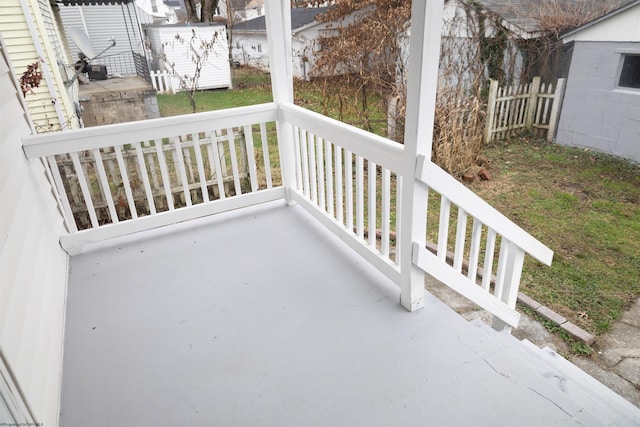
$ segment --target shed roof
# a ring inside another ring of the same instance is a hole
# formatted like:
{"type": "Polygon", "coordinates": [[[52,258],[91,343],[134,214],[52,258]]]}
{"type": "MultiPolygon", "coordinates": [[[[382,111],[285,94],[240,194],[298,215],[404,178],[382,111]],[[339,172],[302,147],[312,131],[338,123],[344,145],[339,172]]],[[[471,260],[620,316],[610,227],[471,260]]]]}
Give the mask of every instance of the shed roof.
{"type": "Polygon", "coordinates": [[[562,35],[562,40],[584,30],[593,26],[614,16],[621,14],[627,10],[640,5],[640,0],[633,0],[635,1],[628,2],[604,15],[593,20],[581,26],[562,35]]]}
{"type": "MultiPolygon", "coordinates": [[[[291,8],[291,27],[293,31],[315,21],[317,16],[323,13],[327,10],[327,7],[320,7],[316,8],[291,8]]],[[[263,31],[266,31],[265,15],[250,20],[238,23],[233,26],[233,30],[263,31]]]]}
{"type": "MultiPolygon", "coordinates": [[[[510,24],[515,26],[524,31],[529,33],[533,33],[541,31],[538,15],[543,2],[536,0],[478,0],[478,3],[487,10],[495,13],[510,24]]],[[[603,0],[595,2],[591,0],[554,0],[560,10],[581,10],[589,11],[593,8],[611,9],[628,3],[632,0],[603,0]]]]}

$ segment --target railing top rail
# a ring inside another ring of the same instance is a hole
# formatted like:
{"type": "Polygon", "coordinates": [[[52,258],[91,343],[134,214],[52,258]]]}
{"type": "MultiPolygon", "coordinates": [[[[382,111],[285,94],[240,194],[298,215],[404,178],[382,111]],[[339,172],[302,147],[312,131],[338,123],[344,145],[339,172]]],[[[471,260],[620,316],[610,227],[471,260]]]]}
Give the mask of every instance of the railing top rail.
{"type": "Polygon", "coordinates": [[[497,210],[489,205],[485,201],[432,162],[422,156],[418,158],[419,163],[416,178],[420,180],[458,206],[463,207],[468,214],[476,218],[484,224],[500,234],[539,261],[547,265],[551,265],[553,251],[540,242],[497,210]]]}
{"type": "Polygon", "coordinates": [[[279,108],[282,113],[282,118],[287,121],[314,134],[326,139],[373,162],[396,172],[402,174],[402,167],[403,146],[398,143],[350,125],[292,104],[280,104],[279,108]]]}
{"type": "Polygon", "coordinates": [[[275,102],[257,105],[178,116],[117,124],[29,136],[23,138],[23,149],[28,158],[34,158],[100,148],[110,146],[163,138],[168,136],[185,135],[200,131],[248,125],[261,122],[276,121],[277,109],[275,102]]]}

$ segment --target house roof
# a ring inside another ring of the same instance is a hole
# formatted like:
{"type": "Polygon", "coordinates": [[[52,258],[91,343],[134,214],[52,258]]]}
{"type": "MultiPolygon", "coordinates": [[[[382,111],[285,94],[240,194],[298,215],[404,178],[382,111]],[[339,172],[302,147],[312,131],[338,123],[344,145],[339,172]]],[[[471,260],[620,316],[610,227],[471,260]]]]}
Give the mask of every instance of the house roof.
{"type": "Polygon", "coordinates": [[[597,18],[577,28],[566,33],[561,36],[563,39],[573,35],[579,32],[595,25],[601,22],[610,18],[626,11],[627,10],[640,5],[640,0],[635,0],[621,6],[600,17],[597,18]]]}
{"type": "MultiPolygon", "coordinates": [[[[323,13],[327,10],[327,7],[321,7],[317,8],[291,8],[291,27],[293,31],[315,21],[317,16],[323,13]]],[[[261,16],[250,20],[238,23],[233,26],[233,30],[262,31],[266,31],[265,16],[261,16]]]]}
{"type": "MultiPolygon", "coordinates": [[[[485,9],[495,13],[508,23],[528,33],[535,33],[542,30],[537,17],[539,13],[542,2],[535,0],[478,0],[478,3],[485,9]]],[[[580,10],[580,8],[614,8],[619,6],[620,4],[629,3],[630,0],[603,0],[595,2],[590,0],[554,0],[560,10],[580,10]]]]}
{"type": "Polygon", "coordinates": [[[99,5],[117,5],[122,4],[133,3],[135,0],[55,0],[57,4],[62,4],[66,6],[78,6],[99,5]]]}
{"type": "Polygon", "coordinates": [[[264,0],[252,0],[244,7],[248,9],[251,8],[256,8],[260,7],[264,5],[264,0]]]}
{"type": "Polygon", "coordinates": [[[218,27],[223,26],[226,24],[219,22],[198,23],[176,23],[172,24],[160,23],[156,23],[148,25],[147,27],[173,28],[189,28],[194,27],[198,28],[203,27],[218,27]]]}

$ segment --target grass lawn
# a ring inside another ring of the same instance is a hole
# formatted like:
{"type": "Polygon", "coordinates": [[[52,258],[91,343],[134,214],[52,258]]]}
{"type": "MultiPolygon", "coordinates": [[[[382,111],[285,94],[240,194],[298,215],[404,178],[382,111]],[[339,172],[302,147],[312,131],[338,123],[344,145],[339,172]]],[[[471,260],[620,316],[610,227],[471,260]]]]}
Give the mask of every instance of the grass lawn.
{"type": "Polygon", "coordinates": [[[492,162],[493,180],[472,184],[473,190],[556,252],[550,268],[528,259],[525,265],[521,290],[527,294],[560,313],[569,320],[596,334],[605,332],[622,311],[640,295],[640,165],[612,156],[521,138],[488,147],[484,153],[492,162]]]}
{"type": "MultiPolygon", "coordinates": [[[[378,95],[374,93],[368,94],[368,110],[366,116],[360,113],[361,107],[359,98],[353,95],[348,91],[333,88],[328,96],[328,101],[324,101],[322,85],[299,81],[295,86],[295,103],[311,110],[359,127],[381,134],[385,131],[387,123],[384,111],[380,106],[382,101],[378,95]]],[[[272,97],[269,74],[250,68],[243,67],[233,70],[233,91],[224,89],[200,91],[195,94],[197,112],[209,111],[272,102],[272,97]]],[[[165,117],[192,113],[188,96],[183,91],[174,95],[162,94],[157,95],[161,117],[165,117]]],[[[335,80],[334,84],[341,86],[340,80],[335,80]]]]}
{"type": "MultiPolygon", "coordinates": [[[[493,180],[471,184],[471,189],[556,252],[552,267],[543,266],[527,258],[523,274],[522,291],[553,309],[574,323],[596,334],[605,332],[622,311],[640,295],[640,166],[617,158],[588,151],[568,148],[539,141],[520,138],[486,147],[484,155],[491,160],[493,180]]],[[[235,69],[234,90],[199,92],[196,99],[198,112],[268,102],[272,99],[267,74],[245,69],[235,69]]],[[[339,101],[323,103],[321,88],[308,83],[297,83],[295,92],[296,102],[308,108],[357,125],[362,123],[362,117],[350,114],[349,96],[341,96],[339,101]]],[[[161,114],[165,116],[190,113],[189,101],[184,94],[158,96],[161,114]]],[[[371,111],[367,118],[373,130],[383,133],[383,115],[375,109],[379,100],[372,98],[371,111]]]]}
{"type": "MultiPolygon", "coordinates": [[[[234,69],[234,90],[227,90],[223,89],[200,91],[195,94],[196,108],[198,112],[210,111],[258,104],[272,102],[272,96],[269,75],[255,70],[240,70],[234,69]]],[[[161,116],[165,117],[192,113],[188,96],[183,91],[174,95],[164,94],[158,94],[157,98],[161,116]]]]}

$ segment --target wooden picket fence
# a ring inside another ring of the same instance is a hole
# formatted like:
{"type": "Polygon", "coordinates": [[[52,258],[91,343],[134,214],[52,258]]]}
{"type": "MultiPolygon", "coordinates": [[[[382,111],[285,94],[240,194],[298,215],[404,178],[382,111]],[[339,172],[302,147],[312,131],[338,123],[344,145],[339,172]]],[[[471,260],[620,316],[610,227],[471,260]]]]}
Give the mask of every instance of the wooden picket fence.
{"type": "Polygon", "coordinates": [[[548,141],[552,141],[556,131],[564,89],[565,79],[559,79],[556,85],[541,83],[541,77],[534,77],[531,83],[514,86],[499,87],[497,81],[491,79],[489,93],[485,134],[485,141],[489,142],[505,138],[517,133],[527,130],[534,132],[537,136],[545,137],[548,141]]]}

